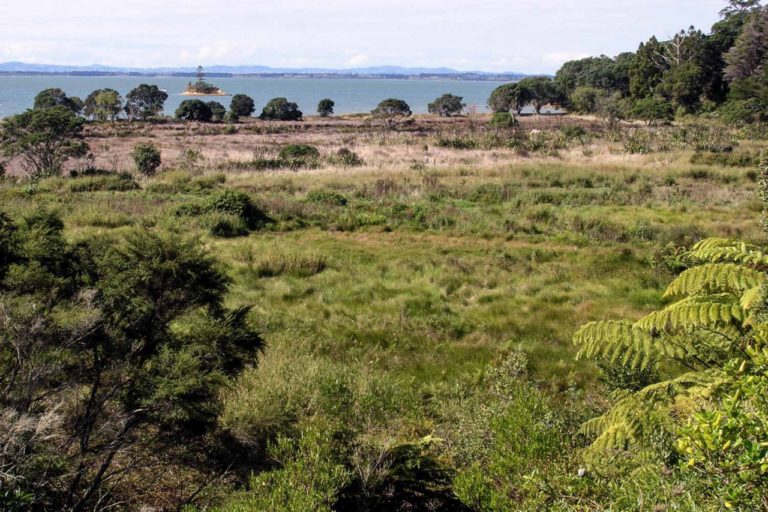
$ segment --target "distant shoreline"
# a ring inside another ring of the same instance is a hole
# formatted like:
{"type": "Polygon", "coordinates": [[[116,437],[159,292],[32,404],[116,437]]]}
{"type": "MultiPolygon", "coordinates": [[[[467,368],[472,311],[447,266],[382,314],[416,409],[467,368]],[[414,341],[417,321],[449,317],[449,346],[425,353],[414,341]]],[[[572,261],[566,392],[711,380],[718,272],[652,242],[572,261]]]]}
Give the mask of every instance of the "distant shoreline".
{"type": "MultiPolygon", "coordinates": [[[[391,74],[354,74],[332,73],[247,73],[239,74],[217,73],[206,73],[209,78],[271,78],[294,79],[348,79],[352,80],[373,79],[400,80],[423,80],[427,81],[444,80],[469,81],[504,82],[516,81],[521,79],[523,75],[493,75],[466,73],[454,74],[421,74],[413,75],[391,74]]],[[[64,76],[75,77],[140,77],[155,78],[159,77],[174,78],[187,78],[196,76],[191,73],[160,73],[112,72],[95,72],[73,71],[69,72],[35,71],[0,71],[0,76],[53,76],[60,77],[64,76]]]]}

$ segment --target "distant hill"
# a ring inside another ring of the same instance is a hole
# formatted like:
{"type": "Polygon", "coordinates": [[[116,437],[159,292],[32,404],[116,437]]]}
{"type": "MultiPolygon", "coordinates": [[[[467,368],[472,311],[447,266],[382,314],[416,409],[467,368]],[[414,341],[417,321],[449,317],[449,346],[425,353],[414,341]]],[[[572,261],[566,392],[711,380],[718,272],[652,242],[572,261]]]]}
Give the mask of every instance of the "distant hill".
{"type": "MultiPolygon", "coordinates": [[[[528,75],[516,72],[495,73],[480,71],[461,71],[445,67],[431,68],[412,68],[397,66],[380,66],[342,69],[308,68],[274,68],[266,66],[252,65],[231,66],[221,65],[212,65],[205,68],[206,74],[213,76],[258,75],[297,76],[327,76],[360,77],[373,76],[397,78],[402,77],[428,78],[433,77],[496,80],[518,80],[528,75]]],[[[159,76],[194,76],[197,70],[192,67],[170,67],[148,68],[115,67],[100,65],[76,66],[44,64],[32,64],[20,62],[0,62],[0,74],[58,74],[81,75],[136,75],[159,76]]]]}

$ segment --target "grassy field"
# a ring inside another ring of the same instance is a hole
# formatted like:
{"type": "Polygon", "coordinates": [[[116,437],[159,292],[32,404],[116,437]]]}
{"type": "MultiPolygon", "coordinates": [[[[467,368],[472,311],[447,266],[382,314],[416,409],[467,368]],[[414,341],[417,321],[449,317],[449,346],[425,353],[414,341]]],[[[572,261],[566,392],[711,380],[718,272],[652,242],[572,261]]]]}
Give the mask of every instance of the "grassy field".
{"type": "MultiPolygon", "coordinates": [[[[392,130],[355,120],[308,123],[304,125],[256,123],[209,128],[172,125],[135,128],[105,125],[88,128],[97,168],[130,173],[129,149],[138,141],[153,141],[162,148],[164,165],[157,177],[110,174],[46,179],[36,184],[8,178],[0,184],[3,211],[18,218],[42,207],[61,214],[71,241],[141,227],[198,236],[233,279],[228,305],[253,305],[250,320],[261,330],[267,345],[261,364],[233,388],[222,422],[244,438],[262,431],[292,435],[332,409],[311,385],[320,373],[348,380],[357,397],[352,407],[362,424],[357,435],[373,446],[389,446],[438,433],[444,439],[439,455],[459,468],[463,458],[452,409],[473,386],[481,387],[491,368],[511,353],[525,354],[525,379],[561,407],[579,407],[585,415],[603,408],[609,397],[595,365],[576,360],[571,338],[578,326],[595,319],[637,318],[663,304],[662,292],[674,275],[676,250],[706,236],[761,238],[754,166],[760,143],[756,135],[709,127],[624,128],[610,133],[591,120],[574,118],[528,119],[515,131],[496,130],[471,119],[438,122],[423,120],[392,130]],[[229,190],[244,191],[270,220],[235,236],[215,236],[238,221],[232,215],[206,210],[205,204],[229,190]],[[284,166],[274,163],[280,148],[289,143],[314,144],[321,152],[321,159],[284,166]],[[343,146],[363,160],[348,166],[337,157],[343,146]]],[[[583,501],[582,509],[599,509],[583,501]]]]}

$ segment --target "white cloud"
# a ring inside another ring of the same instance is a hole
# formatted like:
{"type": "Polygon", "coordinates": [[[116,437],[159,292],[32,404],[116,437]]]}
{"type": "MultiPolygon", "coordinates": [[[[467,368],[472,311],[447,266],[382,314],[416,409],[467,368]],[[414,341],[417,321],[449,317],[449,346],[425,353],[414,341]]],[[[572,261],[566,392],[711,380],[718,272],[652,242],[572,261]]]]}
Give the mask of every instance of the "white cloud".
{"type": "Polygon", "coordinates": [[[363,66],[369,63],[370,60],[368,56],[364,54],[359,54],[350,58],[346,61],[346,65],[350,67],[356,67],[363,66]]]}

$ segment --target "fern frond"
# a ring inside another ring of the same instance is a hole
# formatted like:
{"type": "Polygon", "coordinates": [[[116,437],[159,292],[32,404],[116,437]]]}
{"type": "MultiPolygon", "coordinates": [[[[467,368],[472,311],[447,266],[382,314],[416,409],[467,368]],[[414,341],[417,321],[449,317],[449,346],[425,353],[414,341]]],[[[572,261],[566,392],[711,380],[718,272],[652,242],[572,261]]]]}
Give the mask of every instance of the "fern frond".
{"type": "Polygon", "coordinates": [[[703,263],[724,263],[728,262],[763,267],[768,266],[768,256],[756,246],[751,245],[738,241],[732,241],[721,239],[710,239],[697,243],[688,255],[695,261],[699,261],[703,263]]]}
{"type": "Polygon", "coordinates": [[[742,325],[746,317],[745,313],[733,295],[727,294],[714,294],[716,295],[695,296],[676,302],[661,310],[653,312],[638,321],[634,325],[642,330],[674,333],[681,329],[690,329],[699,327],[715,329],[731,325],[742,325]]]}
{"type": "Polygon", "coordinates": [[[739,294],[768,282],[768,277],[766,273],[748,268],[742,265],[730,263],[713,263],[690,268],[678,276],[669,286],[665,293],[665,297],[687,296],[704,292],[709,293],[735,293],[739,294]]]}
{"type": "Polygon", "coordinates": [[[607,359],[614,363],[620,361],[628,367],[646,369],[655,365],[665,354],[664,350],[648,331],[637,327],[629,322],[593,322],[585,325],[576,332],[573,338],[574,343],[582,347],[578,354],[577,358],[602,358],[607,359]]]}

